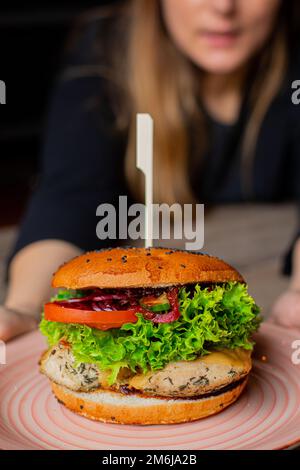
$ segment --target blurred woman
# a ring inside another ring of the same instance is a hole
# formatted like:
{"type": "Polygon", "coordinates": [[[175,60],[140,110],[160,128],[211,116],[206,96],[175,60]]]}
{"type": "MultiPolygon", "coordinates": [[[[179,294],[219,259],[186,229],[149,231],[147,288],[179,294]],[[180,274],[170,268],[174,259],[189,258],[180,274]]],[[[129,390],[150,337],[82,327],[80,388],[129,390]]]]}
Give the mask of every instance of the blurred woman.
{"type": "MultiPolygon", "coordinates": [[[[156,202],[193,202],[215,203],[253,201],[274,201],[299,198],[300,146],[298,139],[300,123],[299,109],[291,103],[291,81],[300,76],[300,54],[297,45],[297,33],[300,24],[299,5],[297,1],[265,0],[131,0],[107,13],[86,18],[81,25],[81,31],[69,46],[66,66],[58,83],[52,101],[42,159],[41,175],[37,189],[31,200],[10,260],[8,295],[4,306],[0,308],[0,338],[7,339],[35,327],[43,301],[48,298],[50,277],[59,264],[85,250],[99,248],[99,241],[96,237],[96,207],[103,202],[117,204],[119,194],[127,194],[133,202],[142,198],[143,182],[135,166],[135,117],[137,112],[149,112],[155,121],[154,164],[154,193],[156,202]]],[[[290,289],[274,304],[273,319],[288,326],[300,326],[300,244],[296,233],[286,270],[292,270],[290,289]]]]}

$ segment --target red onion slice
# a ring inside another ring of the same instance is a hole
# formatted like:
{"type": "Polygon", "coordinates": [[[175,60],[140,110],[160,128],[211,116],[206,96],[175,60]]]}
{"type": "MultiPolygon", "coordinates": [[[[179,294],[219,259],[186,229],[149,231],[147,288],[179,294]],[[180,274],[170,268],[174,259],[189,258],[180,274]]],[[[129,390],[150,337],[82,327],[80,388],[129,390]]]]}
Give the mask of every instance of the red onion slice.
{"type": "Polygon", "coordinates": [[[178,287],[174,287],[167,291],[166,294],[170,304],[171,310],[165,313],[158,313],[152,312],[140,306],[138,302],[139,298],[146,294],[161,294],[161,289],[143,289],[145,290],[138,289],[134,290],[128,289],[122,292],[116,292],[110,293],[102,292],[101,289],[97,289],[89,295],[83,297],[57,301],[54,303],[66,308],[74,308],[82,310],[103,311],[110,311],[134,309],[135,312],[140,313],[147,319],[155,323],[167,323],[175,321],[180,317],[178,298],[178,287]]]}

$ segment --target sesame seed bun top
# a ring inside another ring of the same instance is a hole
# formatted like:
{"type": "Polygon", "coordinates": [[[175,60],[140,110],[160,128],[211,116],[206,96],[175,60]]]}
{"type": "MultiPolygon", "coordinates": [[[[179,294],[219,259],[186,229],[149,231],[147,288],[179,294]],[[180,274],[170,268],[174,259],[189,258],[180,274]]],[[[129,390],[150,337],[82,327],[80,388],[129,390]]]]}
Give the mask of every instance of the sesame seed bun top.
{"type": "Polygon", "coordinates": [[[111,249],[89,252],[75,258],[61,266],[54,275],[52,282],[53,287],[64,287],[69,289],[102,288],[161,287],[202,282],[213,283],[235,281],[244,282],[242,276],[232,267],[220,259],[205,254],[162,248],[114,248],[111,249]]]}

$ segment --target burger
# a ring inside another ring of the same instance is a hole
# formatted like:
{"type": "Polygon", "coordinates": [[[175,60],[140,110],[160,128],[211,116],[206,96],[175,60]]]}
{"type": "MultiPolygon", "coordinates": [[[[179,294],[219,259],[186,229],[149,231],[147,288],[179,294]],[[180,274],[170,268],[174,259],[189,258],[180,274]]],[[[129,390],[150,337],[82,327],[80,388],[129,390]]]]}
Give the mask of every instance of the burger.
{"type": "Polygon", "coordinates": [[[71,410],[90,419],[113,423],[144,425],[178,423],[196,420],[219,412],[237,400],[246,385],[251,367],[252,335],[260,324],[259,309],[249,294],[243,277],[232,267],[219,259],[204,254],[161,248],[114,248],[84,254],[61,266],[53,276],[52,287],[61,289],[45,306],[39,330],[48,338],[49,348],[40,358],[40,371],[50,379],[52,390],[57,400],[71,410]]]}

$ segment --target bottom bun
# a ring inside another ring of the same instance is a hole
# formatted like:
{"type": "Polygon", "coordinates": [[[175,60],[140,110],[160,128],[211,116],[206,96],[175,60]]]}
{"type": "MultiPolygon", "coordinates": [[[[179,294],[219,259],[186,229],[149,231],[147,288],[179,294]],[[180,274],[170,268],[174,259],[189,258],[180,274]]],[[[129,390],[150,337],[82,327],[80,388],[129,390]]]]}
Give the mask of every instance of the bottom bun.
{"type": "Polygon", "coordinates": [[[103,390],[99,390],[89,393],[75,392],[52,382],[52,390],[58,401],[74,412],[93,420],[111,423],[144,425],[167,424],[171,424],[187,422],[197,420],[218,413],[237,400],[245,387],[247,382],[247,376],[244,380],[240,381],[231,389],[218,394],[203,398],[187,399],[171,399],[152,397],[147,397],[136,394],[125,395],[118,392],[103,390]]]}

